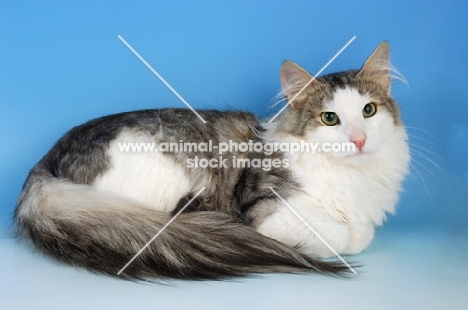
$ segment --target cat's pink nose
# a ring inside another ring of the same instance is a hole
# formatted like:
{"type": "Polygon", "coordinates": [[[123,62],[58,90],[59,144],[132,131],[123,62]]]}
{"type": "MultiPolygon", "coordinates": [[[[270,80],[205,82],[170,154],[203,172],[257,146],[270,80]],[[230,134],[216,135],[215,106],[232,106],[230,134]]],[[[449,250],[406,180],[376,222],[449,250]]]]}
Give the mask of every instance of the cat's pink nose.
{"type": "Polygon", "coordinates": [[[363,138],[359,139],[351,139],[351,142],[355,144],[356,148],[358,148],[359,151],[363,151],[362,150],[365,144],[366,140],[366,138],[363,138]]]}

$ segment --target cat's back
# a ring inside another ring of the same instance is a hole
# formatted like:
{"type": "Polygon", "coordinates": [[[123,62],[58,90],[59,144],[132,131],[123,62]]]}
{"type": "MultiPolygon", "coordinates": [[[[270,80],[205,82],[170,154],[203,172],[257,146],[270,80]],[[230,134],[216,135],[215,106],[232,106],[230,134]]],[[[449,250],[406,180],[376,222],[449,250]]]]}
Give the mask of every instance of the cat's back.
{"type": "Polygon", "coordinates": [[[109,165],[109,157],[107,153],[112,143],[118,140],[124,140],[128,143],[145,142],[199,142],[211,140],[216,143],[222,140],[247,140],[254,137],[253,133],[259,128],[259,121],[252,113],[232,111],[226,112],[214,110],[202,110],[198,112],[207,123],[203,123],[201,119],[191,111],[187,109],[166,108],[165,109],[142,110],[109,115],[92,120],[73,128],[61,138],[41,161],[57,177],[62,177],[77,183],[88,184],[92,182],[99,173],[107,169],[109,165]],[[76,172],[85,166],[88,173],[81,174],[76,172]]]}
{"type": "Polygon", "coordinates": [[[130,130],[154,136],[163,133],[168,139],[172,133],[178,137],[205,137],[216,136],[227,134],[237,139],[250,133],[246,132],[259,126],[259,121],[252,113],[238,111],[201,110],[197,112],[206,122],[205,124],[198,116],[188,109],[167,108],[161,109],[143,110],[113,114],[94,119],[83,124],[73,128],[60,139],[54,148],[64,148],[70,151],[83,151],[93,146],[99,146],[99,144],[108,142],[116,138],[118,134],[125,130],[130,130]],[[235,134],[241,134],[238,138],[235,134]]]}
{"type": "Polygon", "coordinates": [[[258,139],[257,131],[261,130],[259,119],[247,112],[205,110],[197,111],[207,123],[203,123],[201,119],[190,110],[169,108],[127,112],[101,117],[75,127],[62,137],[36,167],[50,172],[54,177],[75,183],[90,185],[100,190],[109,191],[134,199],[149,205],[157,205],[159,209],[169,211],[176,205],[178,200],[193,189],[194,181],[187,176],[187,168],[184,164],[189,156],[214,156],[205,150],[197,154],[185,153],[181,150],[166,152],[157,149],[161,145],[188,143],[202,144],[211,141],[211,145],[218,145],[220,141],[246,141],[250,139],[258,139]],[[173,197],[172,201],[166,197],[173,197]]]}

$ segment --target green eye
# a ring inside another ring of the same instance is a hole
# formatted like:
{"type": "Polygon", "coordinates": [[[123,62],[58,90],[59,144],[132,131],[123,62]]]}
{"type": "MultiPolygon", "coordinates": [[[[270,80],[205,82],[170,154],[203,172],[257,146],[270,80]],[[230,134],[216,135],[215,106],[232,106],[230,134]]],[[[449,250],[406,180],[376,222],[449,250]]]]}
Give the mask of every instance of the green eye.
{"type": "Polygon", "coordinates": [[[377,112],[377,108],[375,104],[376,103],[369,103],[365,105],[362,111],[362,113],[365,118],[371,117],[377,112]]]}
{"type": "Polygon", "coordinates": [[[333,126],[338,124],[339,123],[339,119],[335,112],[324,112],[322,113],[321,114],[321,119],[324,124],[328,126],[333,126]]]}

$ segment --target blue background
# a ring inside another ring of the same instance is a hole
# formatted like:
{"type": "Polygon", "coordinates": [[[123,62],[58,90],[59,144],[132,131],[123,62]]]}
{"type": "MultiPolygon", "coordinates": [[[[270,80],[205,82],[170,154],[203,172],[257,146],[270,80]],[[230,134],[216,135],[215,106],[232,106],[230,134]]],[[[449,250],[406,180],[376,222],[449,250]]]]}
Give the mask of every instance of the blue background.
{"type": "Polygon", "coordinates": [[[56,1],[2,1],[0,5],[0,223],[1,230],[0,273],[0,294],[7,292],[2,302],[12,307],[34,304],[36,308],[71,305],[78,308],[93,305],[110,306],[164,304],[167,309],[176,302],[182,308],[188,305],[219,308],[221,304],[235,308],[245,305],[267,306],[318,305],[330,306],[367,304],[375,308],[393,308],[397,305],[418,305],[425,300],[427,309],[450,303],[456,308],[467,302],[468,216],[468,97],[466,93],[468,78],[468,3],[452,0],[436,1],[289,1],[56,1]],[[270,108],[279,89],[278,71],[282,62],[290,58],[314,75],[353,35],[358,37],[322,74],[360,67],[382,39],[390,42],[393,66],[406,77],[409,86],[396,80],[393,87],[394,96],[400,104],[404,120],[408,128],[413,156],[411,174],[406,182],[396,217],[391,217],[368,250],[355,258],[364,265],[362,275],[349,282],[324,277],[275,275],[233,283],[173,283],[171,287],[145,286],[97,276],[52,262],[23,245],[16,245],[9,236],[13,209],[28,171],[67,130],[88,120],[108,114],[139,109],[186,106],[117,38],[120,34],[195,108],[245,109],[264,117],[273,115],[280,107],[270,108]],[[334,294],[350,297],[352,301],[333,298],[334,294]],[[94,290],[97,286],[107,285],[107,290],[94,290]],[[363,290],[370,290],[374,293],[363,296],[363,290]],[[83,300],[78,293],[92,297],[83,300]],[[244,296],[237,300],[231,294],[244,296]],[[54,301],[47,297],[54,293],[54,301]]]}

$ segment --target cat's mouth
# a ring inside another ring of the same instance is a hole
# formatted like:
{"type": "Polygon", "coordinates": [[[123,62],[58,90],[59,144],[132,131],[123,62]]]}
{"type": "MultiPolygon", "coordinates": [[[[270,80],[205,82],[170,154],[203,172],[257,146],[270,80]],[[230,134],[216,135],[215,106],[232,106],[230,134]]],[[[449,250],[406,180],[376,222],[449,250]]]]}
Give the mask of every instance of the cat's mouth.
{"type": "Polygon", "coordinates": [[[337,156],[343,160],[344,161],[350,163],[354,165],[358,165],[370,159],[372,156],[373,151],[368,149],[359,149],[361,150],[355,149],[357,150],[352,150],[348,152],[344,152],[340,154],[336,154],[335,156],[337,156]]]}

